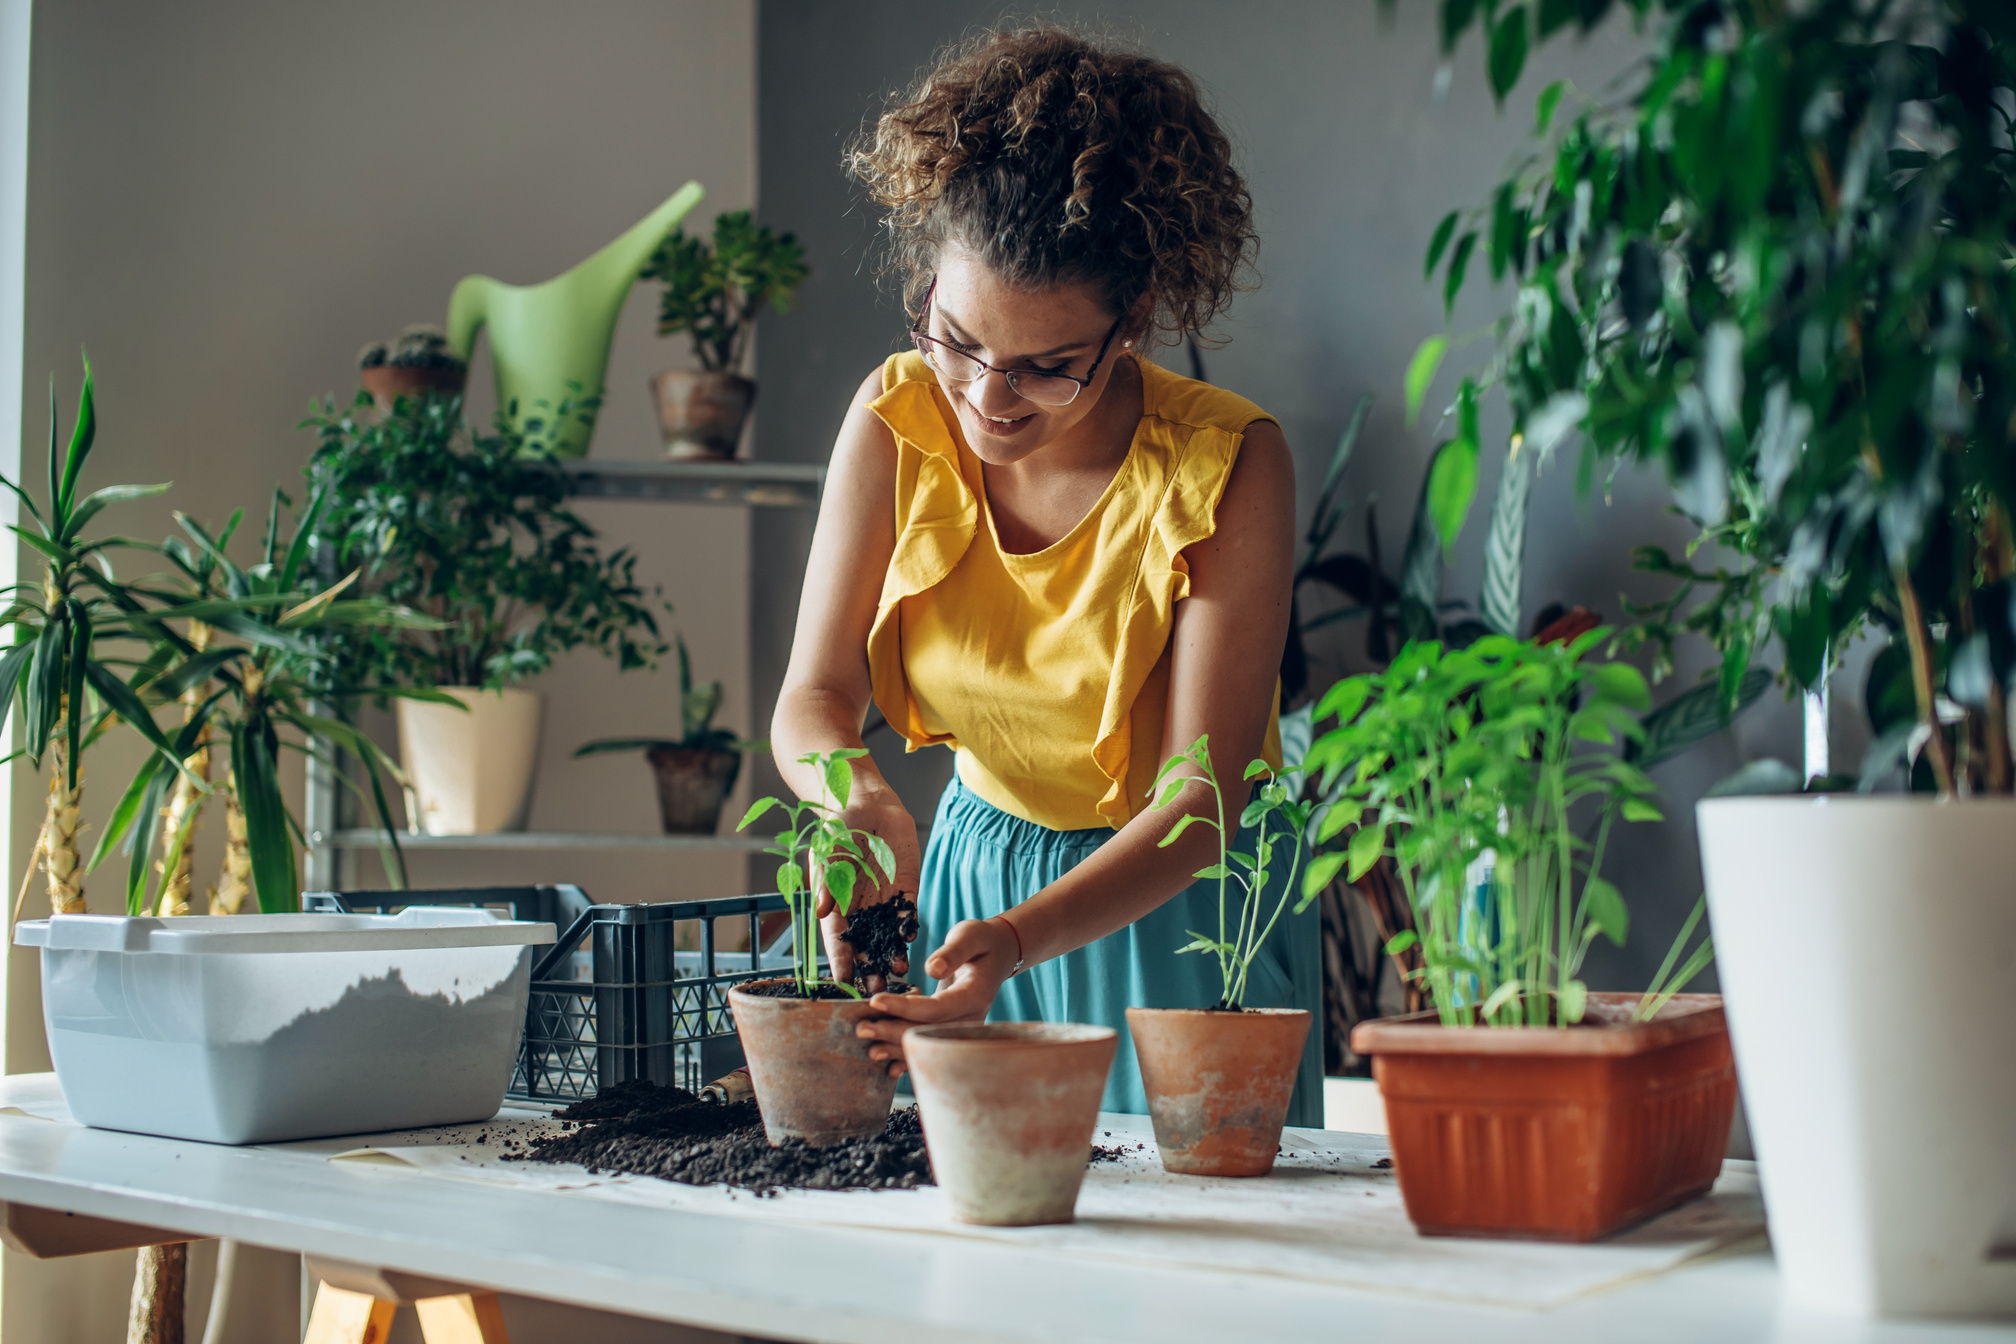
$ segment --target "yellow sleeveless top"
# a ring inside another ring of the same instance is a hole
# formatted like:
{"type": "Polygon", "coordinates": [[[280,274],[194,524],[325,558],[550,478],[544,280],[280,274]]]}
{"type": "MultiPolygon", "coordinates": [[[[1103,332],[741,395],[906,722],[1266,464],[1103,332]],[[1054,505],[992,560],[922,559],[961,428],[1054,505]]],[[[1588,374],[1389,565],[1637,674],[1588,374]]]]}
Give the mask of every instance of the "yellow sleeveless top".
{"type": "MultiPolygon", "coordinates": [[[[1139,361],[1145,407],[1130,450],[1099,503],[1058,542],[1032,555],[1003,552],[987,507],[983,473],[928,365],[915,352],[892,356],[884,367],[884,393],[870,405],[896,439],[895,544],[867,647],[875,701],[912,750],[937,743],[955,747],[961,781],[990,805],[1054,830],[1121,826],[1147,805],[1151,783],[1170,750],[1163,742],[1174,614],[1190,588],[1183,548],[1213,534],[1214,514],[1249,424],[1273,418],[1242,397],[1139,361]]],[[[1278,692],[1262,755],[1279,765],[1278,692]]]]}

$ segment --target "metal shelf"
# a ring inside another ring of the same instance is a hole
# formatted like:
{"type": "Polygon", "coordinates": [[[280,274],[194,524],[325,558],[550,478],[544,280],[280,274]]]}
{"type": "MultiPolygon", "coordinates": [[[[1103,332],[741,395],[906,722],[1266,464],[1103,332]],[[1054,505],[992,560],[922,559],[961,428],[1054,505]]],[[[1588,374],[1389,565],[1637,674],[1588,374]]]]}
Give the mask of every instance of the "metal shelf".
{"type": "MultiPolygon", "coordinates": [[[[653,849],[693,848],[757,852],[774,842],[774,836],[758,835],[641,834],[514,832],[465,835],[441,835],[399,832],[401,849],[412,851],[438,851],[653,849]]],[[[381,833],[372,829],[342,829],[328,837],[330,847],[343,850],[376,849],[381,842],[381,833]]]]}
{"type": "Polygon", "coordinates": [[[817,506],[826,468],[821,464],[744,461],[608,461],[589,458],[562,464],[570,479],[570,494],[576,497],[783,507],[817,506]]]}

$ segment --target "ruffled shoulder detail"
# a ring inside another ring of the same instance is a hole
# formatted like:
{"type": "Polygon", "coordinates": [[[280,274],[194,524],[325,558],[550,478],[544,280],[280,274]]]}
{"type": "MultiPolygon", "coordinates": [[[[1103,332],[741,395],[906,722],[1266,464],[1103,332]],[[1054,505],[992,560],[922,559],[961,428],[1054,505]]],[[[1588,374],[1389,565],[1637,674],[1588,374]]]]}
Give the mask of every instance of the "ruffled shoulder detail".
{"type": "Polygon", "coordinates": [[[883,366],[883,392],[869,407],[887,425],[896,441],[898,455],[895,488],[895,544],[871,629],[868,652],[875,698],[885,717],[904,736],[912,749],[950,740],[926,731],[911,697],[903,665],[898,607],[903,599],[933,588],[957,565],[974,538],[979,518],[978,497],[962,475],[958,443],[951,429],[951,411],[921,355],[911,352],[892,356],[883,366]]]}

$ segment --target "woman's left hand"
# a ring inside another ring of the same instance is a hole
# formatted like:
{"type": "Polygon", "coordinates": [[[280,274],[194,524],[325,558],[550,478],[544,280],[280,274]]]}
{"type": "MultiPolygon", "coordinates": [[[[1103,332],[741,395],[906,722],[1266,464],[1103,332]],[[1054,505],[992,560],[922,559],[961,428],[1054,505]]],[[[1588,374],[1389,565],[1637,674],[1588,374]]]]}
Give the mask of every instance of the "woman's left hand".
{"type": "Polygon", "coordinates": [[[995,920],[966,920],[955,925],[942,945],[924,963],[925,972],[940,983],[932,995],[877,993],[871,1005],[886,1016],[859,1023],[856,1036],[879,1042],[870,1048],[871,1059],[889,1064],[890,1077],[900,1077],[906,1070],[901,1041],[909,1029],[918,1025],[984,1021],[1000,987],[1015,968],[1018,945],[1015,933],[995,920]]]}

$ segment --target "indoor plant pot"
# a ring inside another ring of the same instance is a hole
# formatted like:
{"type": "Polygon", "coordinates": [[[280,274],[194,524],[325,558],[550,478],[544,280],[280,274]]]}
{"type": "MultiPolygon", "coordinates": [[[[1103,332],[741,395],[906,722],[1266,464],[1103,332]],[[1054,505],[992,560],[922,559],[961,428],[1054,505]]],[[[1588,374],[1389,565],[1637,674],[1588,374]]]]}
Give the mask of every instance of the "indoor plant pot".
{"type": "Polygon", "coordinates": [[[1937,801],[1924,797],[1787,796],[1705,799],[1696,809],[1718,962],[1777,1261],[1789,1293],[1808,1302],[1880,1313],[1991,1314],[2016,1310],[2016,1171],[2009,1117],[2016,1114],[2016,1019],[2007,1003],[2016,961],[2016,801],[2005,797],[1937,801]]]}
{"type": "Polygon", "coordinates": [[[371,394],[381,410],[389,410],[398,396],[416,396],[425,392],[434,392],[444,396],[455,396],[462,392],[466,379],[466,366],[418,366],[386,364],[359,369],[360,384],[371,394]]]}
{"type": "Polygon", "coordinates": [[[402,763],[413,785],[413,828],[429,834],[480,834],[523,829],[528,808],[538,748],[542,702],[541,693],[517,688],[494,690],[454,686],[437,688],[461,701],[466,709],[408,699],[398,701],[397,712],[402,763]]]}
{"type": "Polygon", "coordinates": [[[1312,1014],[1305,1010],[1256,1008],[1233,1011],[1129,1007],[1126,1016],[1136,1048],[1158,1148],[1164,1167],[1173,1173],[1209,1176],[1260,1176],[1272,1169],[1312,1014]]]}
{"type": "Polygon", "coordinates": [[[855,1035],[858,1022],[877,1013],[865,999],[776,997],[750,992],[760,987],[792,985],[789,978],[751,982],[731,989],[728,998],[768,1137],[773,1146],[793,1138],[819,1147],[883,1132],[897,1085],[885,1065],[869,1058],[870,1042],[855,1035]]]}
{"type": "Polygon", "coordinates": [[[738,777],[742,756],[741,751],[663,745],[651,748],[646,754],[656,779],[662,827],[666,834],[715,834],[721,810],[738,777]]]}
{"type": "Polygon", "coordinates": [[[904,1054],[913,1078],[934,1175],[946,1192],[955,1220],[984,1225],[1021,1226],[1072,1222],[1103,1092],[1118,1043],[1112,1028],[1068,1023],[998,1023],[917,1027],[904,1036],[904,1054]]]}
{"type": "Polygon", "coordinates": [[[1444,1027],[1432,1012],[1361,1023],[1351,1034],[1352,1049],[1372,1056],[1406,1209],[1421,1234],[1587,1241],[1607,1235],[1707,1192],[1720,1172],[1736,1102],[1736,1076],[1718,995],[1676,995],[1648,1023],[1633,1020],[1638,994],[1590,994],[1583,1026],[1567,1027],[1444,1027]]]}
{"type": "Polygon", "coordinates": [[[662,372],[649,379],[668,459],[734,459],[744,422],[753,403],[757,385],[752,380],[732,372],[678,370],[662,372]]]}

